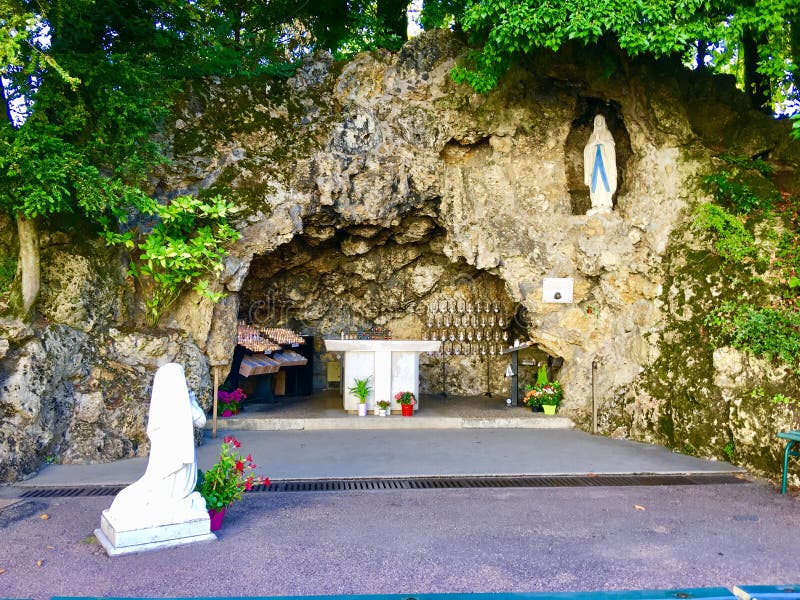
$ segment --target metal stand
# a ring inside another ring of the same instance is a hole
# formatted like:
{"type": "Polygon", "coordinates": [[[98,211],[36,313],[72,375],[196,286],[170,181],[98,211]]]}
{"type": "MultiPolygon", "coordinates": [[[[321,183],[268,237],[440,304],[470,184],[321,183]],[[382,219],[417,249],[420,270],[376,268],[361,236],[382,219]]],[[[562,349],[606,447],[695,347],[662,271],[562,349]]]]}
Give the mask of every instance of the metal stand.
{"type": "Polygon", "coordinates": [[[488,397],[492,397],[490,383],[490,364],[488,355],[485,359],[486,365],[486,391],[484,396],[488,397]]]}
{"type": "Polygon", "coordinates": [[[519,377],[519,363],[518,352],[523,349],[533,346],[532,342],[526,342],[521,344],[511,347],[501,351],[501,354],[510,354],[511,360],[512,377],[511,378],[511,406],[517,406],[519,402],[519,377]]]}
{"type": "Polygon", "coordinates": [[[592,365],[591,379],[592,399],[593,423],[593,433],[597,434],[598,429],[597,420],[596,389],[596,381],[597,369],[598,365],[596,360],[593,360],[592,365]]]}
{"type": "Polygon", "coordinates": [[[213,368],[213,375],[214,379],[213,388],[213,396],[212,429],[212,438],[217,438],[217,423],[218,401],[219,376],[218,371],[219,367],[215,366],[211,368],[213,368]]]}
{"type": "Polygon", "coordinates": [[[442,391],[440,395],[442,397],[447,397],[446,386],[446,362],[444,350],[444,342],[442,343],[443,349],[441,354],[442,360],[442,391]]]}

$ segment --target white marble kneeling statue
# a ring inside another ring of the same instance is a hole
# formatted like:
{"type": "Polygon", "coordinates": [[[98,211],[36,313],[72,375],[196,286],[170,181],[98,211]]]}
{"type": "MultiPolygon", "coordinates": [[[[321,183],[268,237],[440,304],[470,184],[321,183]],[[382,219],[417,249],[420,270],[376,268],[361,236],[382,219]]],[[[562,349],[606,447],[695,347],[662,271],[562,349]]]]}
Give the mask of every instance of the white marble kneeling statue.
{"type": "Polygon", "coordinates": [[[586,215],[600,213],[610,213],[612,209],[612,198],[617,188],[617,173],[615,147],[614,139],[606,124],[605,118],[601,115],[596,115],[594,119],[594,129],[584,150],[584,182],[590,189],[591,208],[586,215]]]}
{"type": "Polygon", "coordinates": [[[110,556],[163,548],[189,543],[217,539],[210,531],[210,521],[205,502],[198,492],[194,491],[197,473],[193,428],[205,426],[205,414],[187,388],[183,367],[175,362],[159,367],[154,380],[147,429],[150,446],[149,461],[144,475],[137,481],[120,491],[109,508],[102,513],[100,529],[95,530],[95,534],[110,556]]]}

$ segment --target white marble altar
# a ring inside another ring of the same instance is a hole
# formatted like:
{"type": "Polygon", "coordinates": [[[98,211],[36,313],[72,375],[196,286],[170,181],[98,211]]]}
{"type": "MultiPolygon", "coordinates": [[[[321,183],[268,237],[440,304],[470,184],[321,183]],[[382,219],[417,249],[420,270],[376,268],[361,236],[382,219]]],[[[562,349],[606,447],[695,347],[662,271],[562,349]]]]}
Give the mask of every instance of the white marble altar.
{"type": "Polygon", "coordinates": [[[210,529],[210,521],[205,501],[194,489],[197,475],[194,435],[194,427],[203,427],[206,421],[204,413],[187,387],[183,367],[175,362],[160,367],[155,376],[148,419],[147,433],[151,446],[147,469],[141,478],[118,493],[110,508],[102,512],[100,528],[94,532],[109,556],[113,556],[217,539],[210,529]]]}
{"type": "Polygon", "coordinates": [[[367,400],[368,410],[373,410],[377,401],[384,400],[391,402],[391,410],[400,411],[400,405],[393,399],[396,393],[404,391],[412,391],[417,399],[414,409],[419,410],[419,355],[423,352],[439,352],[441,348],[441,341],[405,340],[349,340],[325,339],[326,351],[344,353],[342,374],[343,406],[345,410],[356,411],[358,407],[358,399],[348,391],[354,380],[370,377],[371,392],[367,400]]]}

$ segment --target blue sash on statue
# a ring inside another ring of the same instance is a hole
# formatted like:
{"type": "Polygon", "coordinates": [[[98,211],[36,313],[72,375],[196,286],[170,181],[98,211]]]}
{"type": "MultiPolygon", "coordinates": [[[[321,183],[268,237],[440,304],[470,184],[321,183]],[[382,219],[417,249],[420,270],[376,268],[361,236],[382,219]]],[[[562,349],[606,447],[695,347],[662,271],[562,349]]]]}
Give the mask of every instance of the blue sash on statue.
{"type": "Polygon", "coordinates": [[[604,167],[601,151],[601,146],[599,143],[596,147],[596,152],[592,175],[591,190],[593,192],[597,192],[597,187],[596,189],[598,172],[602,180],[606,192],[610,192],[610,188],[607,179],[604,167]]]}

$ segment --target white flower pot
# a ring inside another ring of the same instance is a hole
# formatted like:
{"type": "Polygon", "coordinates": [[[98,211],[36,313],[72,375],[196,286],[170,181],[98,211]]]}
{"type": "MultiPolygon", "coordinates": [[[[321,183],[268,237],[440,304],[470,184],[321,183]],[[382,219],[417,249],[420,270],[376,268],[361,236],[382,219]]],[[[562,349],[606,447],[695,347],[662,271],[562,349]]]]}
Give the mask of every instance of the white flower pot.
{"type": "Polygon", "coordinates": [[[362,417],[368,416],[367,415],[367,404],[365,403],[359,403],[358,406],[358,415],[362,417]]]}
{"type": "Polygon", "coordinates": [[[379,409],[379,416],[388,416],[388,409],[379,409]]]}

